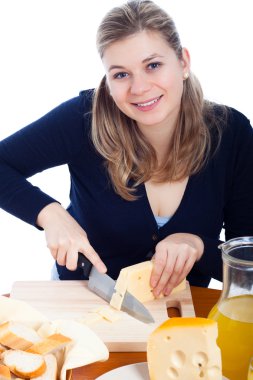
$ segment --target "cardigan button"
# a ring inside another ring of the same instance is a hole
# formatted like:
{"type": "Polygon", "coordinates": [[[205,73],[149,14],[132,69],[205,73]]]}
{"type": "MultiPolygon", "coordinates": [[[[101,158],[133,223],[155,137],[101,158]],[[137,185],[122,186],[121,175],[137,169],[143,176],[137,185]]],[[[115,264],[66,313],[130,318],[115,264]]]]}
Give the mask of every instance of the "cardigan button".
{"type": "Polygon", "coordinates": [[[152,240],[155,241],[159,238],[158,237],[157,234],[153,234],[152,236],[152,240]]]}

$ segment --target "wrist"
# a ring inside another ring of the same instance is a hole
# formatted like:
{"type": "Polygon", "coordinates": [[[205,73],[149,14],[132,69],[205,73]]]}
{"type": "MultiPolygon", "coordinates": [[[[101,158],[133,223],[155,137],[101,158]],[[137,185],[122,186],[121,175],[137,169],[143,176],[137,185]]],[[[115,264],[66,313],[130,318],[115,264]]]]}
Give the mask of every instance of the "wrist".
{"type": "Polygon", "coordinates": [[[193,234],[191,235],[194,240],[194,243],[198,251],[198,256],[197,261],[202,257],[204,250],[204,245],[203,240],[197,235],[193,235],[193,234]]]}
{"type": "Polygon", "coordinates": [[[49,220],[52,218],[52,215],[59,211],[63,207],[57,202],[53,202],[44,207],[39,213],[37,217],[36,222],[37,226],[38,226],[44,229],[49,220]]]}

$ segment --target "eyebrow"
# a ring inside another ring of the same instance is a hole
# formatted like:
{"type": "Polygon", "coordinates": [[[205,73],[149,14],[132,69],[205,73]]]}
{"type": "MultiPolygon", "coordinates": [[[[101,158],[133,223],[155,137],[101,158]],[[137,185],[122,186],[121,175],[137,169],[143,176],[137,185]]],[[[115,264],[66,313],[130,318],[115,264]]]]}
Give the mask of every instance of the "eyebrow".
{"type": "MultiPolygon", "coordinates": [[[[150,61],[155,58],[163,58],[163,56],[159,55],[155,53],[154,53],[143,60],[142,63],[146,63],[150,61]]],[[[124,66],[116,65],[111,65],[109,68],[108,72],[109,70],[109,72],[114,69],[125,69],[125,67],[124,66]]]]}

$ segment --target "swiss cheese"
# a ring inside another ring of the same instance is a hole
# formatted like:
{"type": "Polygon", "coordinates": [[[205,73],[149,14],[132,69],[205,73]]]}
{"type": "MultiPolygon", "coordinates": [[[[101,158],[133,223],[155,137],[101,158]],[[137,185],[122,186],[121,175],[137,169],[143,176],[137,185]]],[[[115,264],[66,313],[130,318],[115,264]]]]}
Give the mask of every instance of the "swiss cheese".
{"type": "Polygon", "coordinates": [[[99,314],[104,319],[110,322],[114,322],[118,321],[121,317],[121,316],[120,312],[116,310],[108,305],[104,306],[99,307],[101,308],[97,308],[95,312],[99,314]]]}
{"type": "Polygon", "coordinates": [[[147,357],[150,380],[207,380],[222,380],[221,358],[221,354],[216,342],[218,334],[217,322],[204,318],[194,318],[187,317],[183,318],[170,318],[153,331],[149,337],[147,345],[147,357]]]}
{"type": "MultiPolygon", "coordinates": [[[[112,297],[110,304],[115,308],[119,310],[121,309],[122,304],[126,290],[130,293],[135,297],[141,302],[144,303],[155,299],[152,288],[150,285],[150,280],[151,274],[153,267],[153,261],[145,261],[122,269],[116,282],[115,288],[115,292],[112,297]]],[[[186,285],[186,281],[184,279],[178,286],[174,288],[171,294],[185,289],[186,285]]]]}

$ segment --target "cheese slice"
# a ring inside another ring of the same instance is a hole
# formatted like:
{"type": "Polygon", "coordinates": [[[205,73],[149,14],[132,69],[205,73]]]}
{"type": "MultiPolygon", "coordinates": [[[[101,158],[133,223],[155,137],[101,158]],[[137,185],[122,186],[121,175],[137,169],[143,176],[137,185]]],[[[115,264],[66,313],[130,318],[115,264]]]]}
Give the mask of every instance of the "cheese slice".
{"type": "Polygon", "coordinates": [[[187,317],[183,318],[172,318],[166,321],[153,331],[148,338],[147,349],[147,357],[150,380],[195,380],[199,379],[204,380],[222,380],[221,352],[216,343],[218,333],[217,322],[204,318],[194,318],[187,317]]]}
{"type": "Polygon", "coordinates": [[[132,271],[132,266],[128,267],[126,267],[121,270],[118,278],[115,285],[115,291],[112,296],[110,303],[111,306],[118,310],[120,310],[121,309],[125,294],[127,290],[129,283],[129,275],[131,275],[132,271]]]}
{"type": "Polygon", "coordinates": [[[121,315],[119,311],[115,310],[115,309],[108,305],[104,306],[102,306],[96,309],[94,312],[100,315],[101,315],[102,318],[110,322],[115,322],[121,319],[121,315]]]}
{"type": "Polygon", "coordinates": [[[85,316],[85,317],[77,319],[76,321],[80,323],[82,323],[89,326],[90,325],[94,324],[103,320],[103,317],[97,313],[93,312],[89,313],[85,316]]]}
{"type": "MultiPolygon", "coordinates": [[[[155,299],[152,288],[150,285],[150,281],[151,273],[153,269],[153,261],[145,261],[122,269],[116,282],[115,288],[115,292],[112,297],[110,304],[115,308],[119,310],[121,309],[122,304],[126,290],[130,293],[135,297],[141,302],[144,303],[155,299]]],[[[178,286],[174,288],[171,294],[186,289],[186,282],[184,279],[178,286]]],[[[160,296],[163,297],[163,295],[160,296]]]]}

